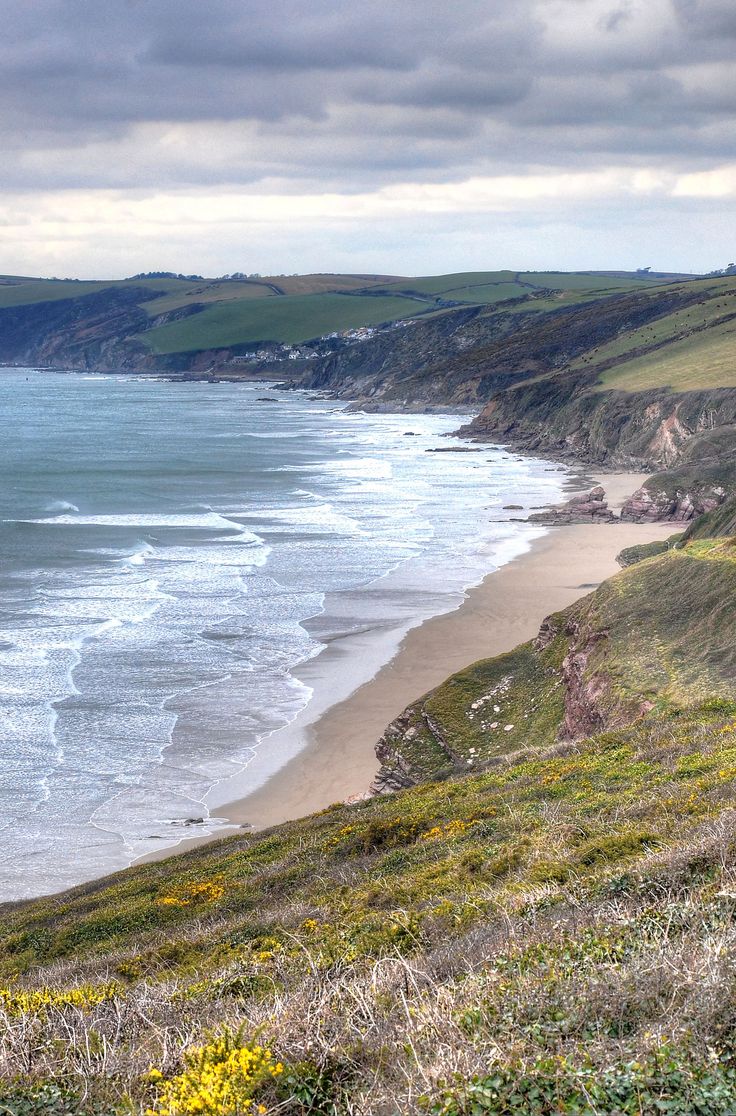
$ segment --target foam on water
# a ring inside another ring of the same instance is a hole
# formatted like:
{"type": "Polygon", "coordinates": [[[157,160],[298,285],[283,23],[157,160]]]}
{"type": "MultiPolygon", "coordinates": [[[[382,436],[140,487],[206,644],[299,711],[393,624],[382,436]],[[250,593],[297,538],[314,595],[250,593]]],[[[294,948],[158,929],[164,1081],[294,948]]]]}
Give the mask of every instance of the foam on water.
{"type": "MultiPolygon", "coordinates": [[[[243,528],[225,517],[215,513],[204,513],[195,515],[136,514],[130,515],[98,515],[60,514],[53,517],[17,521],[30,523],[77,526],[94,526],[127,528],[132,527],[143,528],[147,527],[164,528],[192,528],[198,530],[220,530],[225,529],[243,533],[243,528]]],[[[252,535],[252,541],[257,541],[256,537],[252,535]]]]}
{"type": "Polygon", "coordinates": [[[357,681],[378,662],[384,648],[425,617],[457,606],[467,586],[526,548],[540,530],[503,521],[502,503],[541,504],[558,498],[561,477],[547,463],[528,461],[491,446],[476,454],[426,453],[448,445],[446,436],[460,423],[457,416],[356,415],[288,393],[267,408],[255,405],[261,385],[172,384],[144,378],[24,377],[0,371],[0,391],[8,421],[0,453],[0,546],[5,560],[0,576],[0,900],[54,890],[127,864],[132,858],[192,834],[186,819],[200,819],[195,832],[216,832],[224,823],[208,815],[211,803],[225,800],[233,778],[248,789],[288,759],[277,732],[338,686],[323,650],[351,632],[376,632],[375,655],[347,673],[357,681]],[[307,685],[292,672],[309,659],[316,683],[307,685]]]}

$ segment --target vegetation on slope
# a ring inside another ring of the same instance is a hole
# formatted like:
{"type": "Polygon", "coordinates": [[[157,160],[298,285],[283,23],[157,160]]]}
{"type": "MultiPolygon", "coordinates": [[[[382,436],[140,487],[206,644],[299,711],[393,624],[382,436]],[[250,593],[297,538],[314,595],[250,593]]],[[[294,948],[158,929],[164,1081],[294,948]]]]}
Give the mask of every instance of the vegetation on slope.
{"type": "Polygon", "coordinates": [[[185,318],[149,330],[138,337],[156,353],[162,354],[219,348],[266,340],[295,343],[318,337],[328,333],[410,317],[427,309],[427,303],[406,298],[377,296],[371,298],[338,293],[262,299],[238,299],[219,302],[185,318]]]}
{"type": "Polygon", "coordinates": [[[489,771],[330,811],[264,834],[238,837],[4,914],[1,965],[7,977],[1,1008],[4,1104],[23,1103],[23,1112],[353,1112],[536,1113],[655,1110],[655,1100],[670,1101],[669,1112],[727,1112],[734,1101],[733,945],[736,904],[732,856],[736,757],[736,705],[710,704],[573,744],[534,747],[504,757],[489,771]],[[233,1103],[207,1101],[222,1062],[240,1050],[233,1103]],[[587,1092],[598,1107],[584,1107],[587,1092]]]}
{"type": "Polygon", "coordinates": [[[0,914],[0,1099],[8,1112],[61,1114],[81,1112],[227,1116],[246,1113],[388,1114],[423,1111],[437,1115],[581,1113],[729,1113],[736,1104],[736,1019],[733,1012],[736,945],[736,686],[734,682],[736,551],[732,538],[700,539],[626,570],[583,601],[546,621],[537,642],[459,673],[407,712],[402,725],[412,771],[436,776],[434,780],[262,832],[243,834],[43,900],[6,907],[0,914]],[[586,709],[600,720],[580,734],[568,716],[586,709]]]}
{"type": "MultiPolygon", "coordinates": [[[[9,354],[13,352],[12,337],[17,321],[2,312],[21,307],[30,309],[37,336],[45,333],[50,302],[68,303],[68,326],[75,325],[75,348],[83,350],[86,327],[83,300],[86,295],[102,295],[109,308],[108,330],[101,326],[107,348],[119,362],[146,367],[145,358],[179,357],[179,367],[186,368],[199,353],[221,350],[226,360],[228,349],[257,342],[271,344],[304,342],[328,333],[466,306],[479,308],[511,299],[533,308],[547,297],[556,306],[566,293],[593,300],[627,289],[655,288],[663,280],[650,276],[496,272],[485,272],[409,279],[363,275],[323,275],[259,277],[224,279],[178,278],[164,273],[115,282],[81,282],[70,280],[9,280],[0,286],[0,322],[9,354]],[[130,291],[135,289],[137,315],[121,318],[116,312],[130,291]]],[[[101,360],[97,330],[83,364],[94,367],[101,360]]],[[[51,351],[61,356],[55,333],[59,316],[51,317],[51,351]]],[[[17,344],[12,359],[34,359],[30,349],[17,344]]]]}
{"type": "Polygon", "coordinates": [[[693,521],[684,536],[685,540],[709,538],[717,538],[723,536],[736,536],[736,496],[732,496],[717,508],[693,521]]]}
{"type": "Polygon", "coordinates": [[[623,569],[647,559],[665,553],[670,549],[677,546],[683,536],[682,533],[677,533],[664,540],[655,540],[649,543],[638,544],[625,548],[616,556],[616,560],[623,569]]]}
{"type": "Polygon", "coordinates": [[[400,786],[485,764],[532,739],[550,744],[561,735],[571,739],[627,723],[650,710],[669,711],[681,710],[709,696],[733,696],[736,673],[736,547],[731,539],[718,539],[671,550],[630,567],[563,612],[547,618],[538,638],[507,654],[478,662],[458,673],[407,709],[388,729],[379,746],[385,785],[400,786]]]}

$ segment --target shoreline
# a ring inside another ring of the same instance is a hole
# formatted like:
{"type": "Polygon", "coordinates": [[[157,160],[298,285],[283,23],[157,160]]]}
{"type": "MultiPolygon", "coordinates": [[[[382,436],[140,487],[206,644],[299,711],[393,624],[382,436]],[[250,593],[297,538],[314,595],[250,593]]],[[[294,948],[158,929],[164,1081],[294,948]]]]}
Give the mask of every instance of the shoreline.
{"type": "MultiPolygon", "coordinates": [[[[374,747],[391,721],[420,696],[472,662],[502,654],[536,635],[545,617],[572,604],[620,569],[614,558],[626,546],[669,537],[676,529],[671,523],[578,524],[547,528],[544,535],[532,541],[528,550],[485,576],[481,583],[469,589],[457,609],[429,618],[406,633],[393,657],[344,698],[328,705],[304,731],[305,746],[259,787],[244,796],[213,808],[211,813],[234,828],[262,829],[318,811],[337,802],[364,797],[379,769],[374,747]]],[[[621,473],[600,475],[592,471],[585,476],[604,486],[609,504],[616,511],[648,474],[621,473]]],[[[137,859],[134,863],[160,860],[228,835],[227,825],[219,835],[193,836],[137,859]]],[[[581,489],[577,481],[569,491],[581,489]]]]}

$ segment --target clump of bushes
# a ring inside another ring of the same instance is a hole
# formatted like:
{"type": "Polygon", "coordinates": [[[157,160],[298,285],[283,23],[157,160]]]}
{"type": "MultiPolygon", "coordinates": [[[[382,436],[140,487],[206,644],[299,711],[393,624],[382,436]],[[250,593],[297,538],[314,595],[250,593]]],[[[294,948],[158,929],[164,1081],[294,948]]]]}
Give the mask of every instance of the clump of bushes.
{"type": "Polygon", "coordinates": [[[284,1066],[273,1057],[269,1048],[243,1040],[242,1031],[235,1034],[225,1028],[220,1035],[212,1037],[205,1045],[191,1049],[184,1054],[185,1067],[179,1074],[167,1079],[159,1068],[153,1067],[147,1075],[156,1092],[149,1116],[245,1116],[249,1113],[265,1113],[268,1109],[255,1099],[264,1086],[278,1078],[284,1071],[284,1066]]]}

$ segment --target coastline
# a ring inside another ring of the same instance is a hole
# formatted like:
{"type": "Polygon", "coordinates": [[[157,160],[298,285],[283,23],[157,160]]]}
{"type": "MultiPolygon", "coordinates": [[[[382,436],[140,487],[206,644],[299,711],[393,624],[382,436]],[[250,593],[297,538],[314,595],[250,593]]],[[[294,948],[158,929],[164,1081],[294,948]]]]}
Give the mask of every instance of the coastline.
{"type": "MultiPolygon", "coordinates": [[[[345,698],[327,706],[304,731],[306,745],[265,783],[244,797],[217,806],[211,813],[234,827],[264,828],[318,811],[338,801],[364,796],[379,769],[374,747],[388,725],[407,705],[473,661],[501,654],[536,635],[545,616],[570,605],[620,569],[614,558],[626,546],[669,537],[676,528],[671,524],[579,524],[549,528],[527,551],[487,575],[481,583],[470,589],[456,610],[432,617],[407,633],[393,656],[368,680],[359,685],[345,698]]],[[[646,474],[620,473],[593,476],[594,483],[602,483],[613,510],[640,485],[646,474]]],[[[145,861],[162,859],[218,838],[191,836],[139,859],[145,861]]]]}

